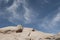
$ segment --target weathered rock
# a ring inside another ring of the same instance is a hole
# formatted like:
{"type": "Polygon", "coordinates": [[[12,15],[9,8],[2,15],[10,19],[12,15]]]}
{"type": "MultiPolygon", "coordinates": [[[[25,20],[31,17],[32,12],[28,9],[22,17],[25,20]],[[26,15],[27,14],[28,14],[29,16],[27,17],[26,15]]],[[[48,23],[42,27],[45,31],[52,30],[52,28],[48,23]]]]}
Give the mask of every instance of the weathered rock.
{"type": "Polygon", "coordinates": [[[17,32],[22,32],[23,31],[23,27],[21,25],[17,25],[17,27],[15,26],[10,26],[2,28],[0,28],[0,33],[6,33],[17,32]]]}
{"type": "Polygon", "coordinates": [[[56,39],[60,38],[60,34],[55,35],[47,33],[46,33],[39,31],[35,30],[32,28],[24,28],[20,25],[16,26],[12,26],[1,28],[0,29],[0,40],[58,40],[56,39]],[[59,36],[58,37],[58,35],[59,35],[59,36]]]}

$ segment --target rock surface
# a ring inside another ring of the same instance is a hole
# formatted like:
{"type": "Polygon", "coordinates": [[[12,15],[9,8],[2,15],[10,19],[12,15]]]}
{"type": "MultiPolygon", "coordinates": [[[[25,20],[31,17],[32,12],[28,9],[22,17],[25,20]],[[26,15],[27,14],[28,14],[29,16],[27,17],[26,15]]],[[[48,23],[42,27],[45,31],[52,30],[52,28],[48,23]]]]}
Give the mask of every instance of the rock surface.
{"type": "Polygon", "coordinates": [[[47,33],[46,33],[39,31],[35,30],[32,28],[24,28],[20,25],[16,26],[18,27],[14,26],[11,26],[3,28],[0,28],[0,40],[60,40],[60,34],[55,35],[47,33]]]}

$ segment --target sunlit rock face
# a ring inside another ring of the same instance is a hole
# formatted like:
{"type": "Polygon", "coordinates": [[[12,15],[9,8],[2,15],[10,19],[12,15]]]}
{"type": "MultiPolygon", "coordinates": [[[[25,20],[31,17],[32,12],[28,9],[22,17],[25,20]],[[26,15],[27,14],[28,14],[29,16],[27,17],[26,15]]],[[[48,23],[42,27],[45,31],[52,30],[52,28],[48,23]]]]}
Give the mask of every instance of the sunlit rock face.
{"type": "Polygon", "coordinates": [[[39,31],[36,30],[32,28],[25,28],[27,27],[24,28],[20,25],[16,26],[10,26],[2,28],[0,28],[0,40],[58,40],[60,37],[58,33],[57,35],[46,33],[39,31]]]}

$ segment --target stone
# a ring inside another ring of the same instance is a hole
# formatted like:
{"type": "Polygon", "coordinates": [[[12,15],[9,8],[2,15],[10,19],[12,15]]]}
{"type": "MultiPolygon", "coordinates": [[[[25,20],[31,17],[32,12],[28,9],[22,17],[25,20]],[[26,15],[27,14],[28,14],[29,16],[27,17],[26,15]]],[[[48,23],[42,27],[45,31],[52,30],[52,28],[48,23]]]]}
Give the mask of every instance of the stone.
{"type": "Polygon", "coordinates": [[[60,38],[60,34],[54,34],[46,33],[36,30],[32,28],[28,28],[24,27],[24,29],[22,25],[18,25],[16,26],[10,26],[2,28],[0,28],[0,40],[55,40],[59,38],[60,38]]]}

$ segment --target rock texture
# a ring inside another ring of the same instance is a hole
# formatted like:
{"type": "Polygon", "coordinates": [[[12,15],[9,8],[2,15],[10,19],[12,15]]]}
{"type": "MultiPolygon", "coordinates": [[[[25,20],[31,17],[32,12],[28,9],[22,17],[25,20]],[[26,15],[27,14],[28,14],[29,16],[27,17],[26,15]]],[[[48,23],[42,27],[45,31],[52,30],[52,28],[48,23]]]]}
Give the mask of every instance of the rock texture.
{"type": "Polygon", "coordinates": [[[18,27],[14,26],[11,26],[3,28],[0,28],[0,40],[60,40],[60,33],[56,35],[51,34],[42,32],[40,31],[35,30],[32,28],[24,28],[20,25],[16,26],[18,27]]]}

